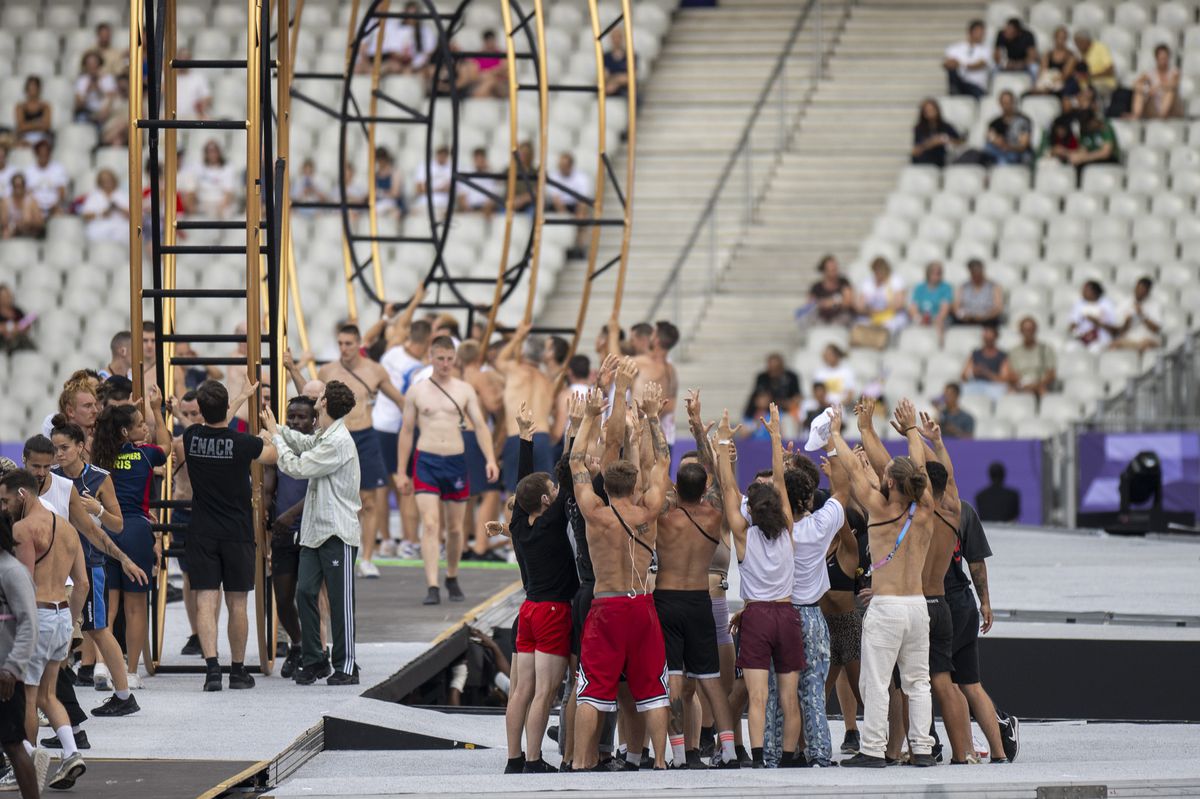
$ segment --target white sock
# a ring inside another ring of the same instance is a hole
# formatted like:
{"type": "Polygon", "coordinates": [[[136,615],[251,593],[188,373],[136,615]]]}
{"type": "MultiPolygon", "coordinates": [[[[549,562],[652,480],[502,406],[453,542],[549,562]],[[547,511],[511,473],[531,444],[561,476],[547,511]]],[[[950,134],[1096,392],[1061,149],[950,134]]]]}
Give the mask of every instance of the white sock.
{"type": "Polygon", "coordinates": [[[34,753],[34,748],[32,744],[27,740],[23,740],[22,742],[26,751],[28,755],[32,757],[34,753]]]}
{"type": "Polygon", "coordinates": [[[632,751],[627,751],[625,757],[627,762],[636,765],[634,766],[640,765],[641,759],[640,753],[636,753],[632,751]]]}
{"type": "Polygon", "coordinates": [[[722,755],[722,762],[732,762],[738,759],[735,751],[734,736],[732,730],[719,732],[719,738],[722,755]]]}
{"type": "Polygon", "coordinates": [[[121,701],[127,700],[131,696],[131,692],[128,690],[121,691],[119,690],[114,691],[114,692],[118,699],[123,700],[121,701]]]}
{"type": "Polygon", "coordinates": [[[81,731],[81,725],[72,725],[72,731],[74,735],[78,736],[81,731]]]}
{"type": "Polygon", "coordinates": [[[77,749],[73,732],[70,725],[64,725],[54,730],[62,746],[63,754],[63,759],[69,758],[78,751],[77,749]]]}
{"type": "Polygon", "coordinates": [[[673,758],[675,764],[680,766],[686,761],[685,746],[685,739],[683,735],[677,736],[670,736],[669,740],[673,758]]]}

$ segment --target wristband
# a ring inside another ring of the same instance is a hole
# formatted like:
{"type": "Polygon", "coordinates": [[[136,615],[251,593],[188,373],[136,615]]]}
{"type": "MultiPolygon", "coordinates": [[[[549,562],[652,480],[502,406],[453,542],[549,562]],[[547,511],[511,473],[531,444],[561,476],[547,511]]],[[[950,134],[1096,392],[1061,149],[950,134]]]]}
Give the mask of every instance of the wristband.
{"type": "Polygon", "coordinates": [[[904,429],[904,433],[906,436],[908,432],[912,430],[917,429],[916,428],[915,424],[904,429]]]}
{"type": "Polygon", "coordinates": [[[729,445],[733,444],[732,439],[718,439],[716,443],[719,445],[729,445]]]}

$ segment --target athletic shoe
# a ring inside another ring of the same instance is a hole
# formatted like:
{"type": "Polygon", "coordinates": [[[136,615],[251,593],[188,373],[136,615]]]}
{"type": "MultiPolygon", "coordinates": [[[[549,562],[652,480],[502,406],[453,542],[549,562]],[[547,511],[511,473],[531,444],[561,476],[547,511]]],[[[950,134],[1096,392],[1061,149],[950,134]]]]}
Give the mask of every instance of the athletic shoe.
{"type": "Polygon", "coordinates": [[[191,634],[188,638],[181,650],[179,654],[186,656],[202,656],[202,649],[197,634],[191,634]]]}
{"type": "Polygon", "coordinates": [[[698,749],[685,750],[685,767],[694,770],[700,770],[707,769],[708,765],[703,762],[698,749]]]}
{"type": "Polygon", "coordinates": [[[1005,758],[1010,762],[1014,762],[1019,752],[1019,722],[1017,718],[1007,714],[998,718],[1005,758]]]}
{"type": "Polygon", "coordinates": [[[438,587],[434,586],[428,588],[426,596],[422,602],[423,605],[436,605],[440,604],[440,592],[438,587]]]}
{"type": "Polygon", "coordinates": [[[931,751],[931,754],[935,761],[939,763],[943,761],[943,746],[940,742],[934,744],[931,751]]]}
{"type": "Polygon", "coordinates": [[[508,774],[518,774],[523,772],[524,766],[526,761],[523,754],[517,757],[508,759],[503,773],[508,774]]]}
{"type": "Polygon", "coordinates": [[[203,687],[204,692],[217,692],[223,690],[223,685],[221,672],[219,668],[207,671],[203,687]]]}
{"type": "Polygon", "coordinates": [[[526,760],[521,773],[527,774],[538,773],[553,773],[559,770],[544,761],[544,759],[538,760],[526,760]]]}
{"type": "MultiPolygon", "coordinates": [[[[125,716],[138,712],[140,708],[132,692],[127,699],[121,700],[114,692],[103,704],[92,711],[92,716],[125,716]]],[[[78,744],[79,736],[85,734],[81,731],[76,737],[78,749],[87,748],[78,744]]]]}
{"type": "Polygon", "coordinates": [[[564,760],[562,761],[558,770],[561,773],[570,773],[574,771],[574,770],[570,762],[564,760]]]}
{"type": "Polygon", "coordinates": [[[937,765],[937,761],[931,753],[923,754],[915,753],[910,756],[910,765],[917,767],[932,767],[937,765]]]}
{"type": "Polygon", "coordinates": [[[50,723],[42,710],[38,708],[37,715],[38,723],[39,727],[50,727],[50,723]]]}
{"type": "Polygon", "coordinates": [[[94,676],[95,666],[85,666],[81,665],[75,675],[75,687],[90,687],[94,686],[94,676]]]}
{"type": "Polygon", "coordinates": [[[735,746],[735,753],[739,763],[742,768],[749,768],[753,766],[753,761],[750,755],[743,746],[735,746]]]}
{"type": "Polygon", "coordinates": [[[399,546],[398,554],[400,559],[408,560],[419,559],[420,555],[419,545],[408,541],[402,541],[399,546]]]}
{"type": "Polygon", "coordinates": [[[233,690],[251,689],[255,687],[255,679],[243,668],[238,671],[231,671],[229,675],[229,688],[233,690]]]}
{"type": "Polygon", "coordinates": [[[11,766],[6,765],[0,775],[0,792],[15,792],[20,790],[11,766]]]}
{"type": "Polygon", "coordinates": [[[724,761],[717,758],[712,762],[712,768],[719,769],[741,769],[741,764],[738,760],[724,761]]]}
{"type": "Polygon", "coordinates": [[[859,731],[857,730],[847,730],[841,745],[841,752],[849,755],[857,754],[861,745],[859,731]]]}
{"type": "Polygon", "coordinates": [[[867,755],[860,752],[849,758],[840,762],[840,767],[863,768],[885,768],[887,764],[884,758],[867,755]]]}
{"type": "Polygon", "coordinates": [[[491,562],[500,563],[507,562],[507,557],[494,550],[489,550],[476,558],[476,559],[483,562],[491,562]]]}
{"type": "Polygon", "coordinates": [[[327,679],[326,684],[330,686],[358,685],[360,680],[358,667],[356,666],[353,673],[348,674],[342,671],[336,671],[327,679]]]}
{"type": "Polygon", "coordinates": [[[317,680],[327,678],[334,672],[328,661],[323,661],[315,666],[308,666],[302,665],[297,668],[293,676],[294,682],[299,685],[309,685],[314,684],[317,680]]]}
{"type": "Polygon", "coordinates": [[[48,787],[58,790],[68,790],[74,787],[75,783],[86,771],[86,765],[82,755],[77,752],[63,760],[49,783],[48,787]]]}
{"type": "Polygon", "coordinates": [[[49,751],[40,748],[34,751],[33,762],[35,770],[36,780],[39,790],[46,786],[47,776],[51,762],[51,755],[49,751]]]}
{"type": "Polygon", "coordinates": [[[291,646],[288,649],[280,670],[280,677],[284,679],[291,679],[295,671],[300,664],[301,660],[301,646],[291,646]]]}
{"type": "Polygon", "coordinates": [[[380,577],[380,572],[377,566],[371,561],[367,561],[362,564],[364,576],[369,579],[376,579],[380,577]]]}
{"type": "Polygon", "coordinates": [[[111,675],[107,667],[102,662],[98,662],[94,667],[92,684],[96,690],[105,692],[113,690],[111,679],[111,675]]]}
{"type": "Polygon", "coordinates": [[[397,551],[397,544],[395,540],[388,539],[379,544],[376,555],[382,558],[395,558],[397,551]]]}
{"type": "Polygon", "coordinates": [[[1011,761],[1004,757],[992,757],[989,762],[992,764],[1007,764],[1011,761]]]}
{"type": "Polygon", "coordinates": [[[553,741],[558,742],[559,729],[558,725],[550,725],[546,731],[546,735],[553,741]]]}
{"type": "Polygon", "coordinates": [[[131,673],[127,675],[128,690],[143,690],[145,687],[141,678],[138,673],[131,673]]]}
{"type": "Polygon", "coordinates": [[[464,601],[465,596],[459,585],[457,577],[446,577],[446,586],[450,602],[459,602],[464,601]]]}
{"type": "MultiPolygon", "coordinates": [[[[77,749],[85,750],[91,748],[87,736],[86,731],[81,730],[74,735],[77,749]]],[[[61,749],[62,745],[57,736],[53,735],[40,741],[40,746],[49,749],[61,749]]],[[[91,715],[97,715],[95,711],[91,715]]]]}

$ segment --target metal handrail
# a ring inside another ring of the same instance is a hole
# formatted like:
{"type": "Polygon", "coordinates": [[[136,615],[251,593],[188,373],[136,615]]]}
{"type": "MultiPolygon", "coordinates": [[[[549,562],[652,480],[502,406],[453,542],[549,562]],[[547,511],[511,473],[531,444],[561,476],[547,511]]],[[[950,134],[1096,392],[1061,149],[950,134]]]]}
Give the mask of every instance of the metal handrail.
{"type": "MultiPolygon", "coordinates": [[[[706,223],[712,215],[738,160],[748,145],[754,127],[776,84],[784,73],[784,69],[814,7],[818,4],[818,0],[808,0],[793,26],[788,38],[749,116],[737,143],[732,149],[718,180],[680,253],[656,295],[647,318],[655,318],[661,306],[700,237],[706,223]]],[[[818,43],[815,50],[816,66],[813,77],[814,81],[820,78],[823,55],[818,31],[818,43]]],[[[817,24],[819,29],[821,17],[818,13],[817,24]]]]}

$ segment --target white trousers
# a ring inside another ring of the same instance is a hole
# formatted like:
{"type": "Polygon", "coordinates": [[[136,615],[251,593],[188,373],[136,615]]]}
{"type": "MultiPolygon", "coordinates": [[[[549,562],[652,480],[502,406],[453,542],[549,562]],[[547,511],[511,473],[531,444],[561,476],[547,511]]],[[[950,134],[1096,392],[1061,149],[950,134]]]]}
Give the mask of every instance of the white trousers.
{"type": "Polygon", "coordinates": [[[860,689],[864,704],[860,752],[875,757],[884,757],[888,734],[889,685],[892,679],[893,667],[899,665],[902,689],[909,702],[909,741],[913,754],[930,754],[934,742],[929,733],[932,720],[932,705],[929,675],[929,620],[925,597],[921,596],[904,596],[876,595],[872,599],[864,617],[861,644],[860,689]]]}

